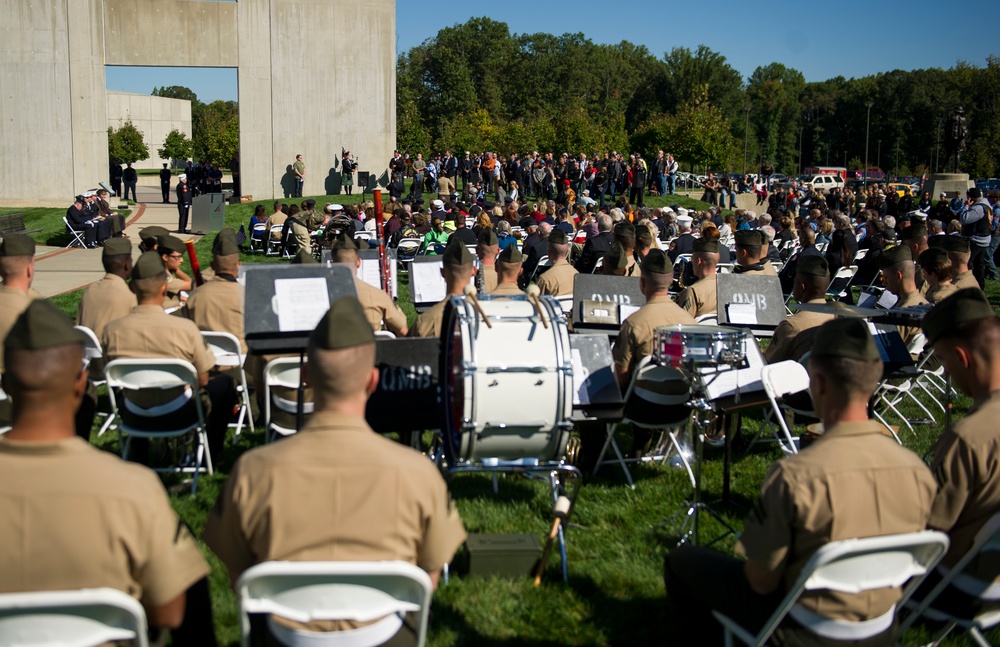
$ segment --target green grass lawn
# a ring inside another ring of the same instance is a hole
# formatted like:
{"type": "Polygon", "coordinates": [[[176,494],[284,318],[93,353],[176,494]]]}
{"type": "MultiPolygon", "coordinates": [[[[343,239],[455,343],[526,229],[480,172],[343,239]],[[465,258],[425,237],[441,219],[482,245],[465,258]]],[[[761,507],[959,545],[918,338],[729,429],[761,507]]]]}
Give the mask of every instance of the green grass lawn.
{"type": "MultiPolygon", "coordinates": [[[[583,487],[567,533],[570,582],[561,582],[558,554],[552,555],[542,585],[535,589],[527,576],[515,580],[454,576],[435,593],[428,644],[433,646],[526,645],[540,647],[563,645],[671,645],[672,628],[666,622],[662,565],[679,532],[679,524],[670,518],[682,509],[691,491],[685,472],[645,463],[631,468],[637,488],[629,489],[618,466],[606,466],[583,487]]],[[[464,475],[452,478],[450,488],[469,533],[531,533],[543,542],[551,521],[547,486],[540,482],[509,476],[499,478],[499,492],[494,494],[488,476],[464,475]]],[[[731,503],[717,506],[727,521],[739,530],[769,466],[783,455],[773,443],[759,443],[748,449],[743,442],[734,454],[731,503]]],[[[197,536],[232,464],[241,452],[262,442],[261,432],[245,435],[216,459],[217,475],[200,479],[198,493],[192,497],[186,489],[170,498],[176,510],[197,536]]],[[[237,606],[223,564],[202,544],[202,549],[212,568],[211,581],[217,637],[224,646],[238,644],[237,606]]],[[[708,449],[703,479],[707,500],[717,500],[721,494],[722,462],[720,450],[708,449]]],[[[917,427],[917,434],[901,433],[905,445],[925,456],[941,431],[937,425],[917,427]]],[[[270,206],[270,200],[226,207],[226,223],[233,228],[248,222],[256,203],[270,206]]],[[[744,415],[741,436],[748,439],[764,427],[758,411],[744,415]]],[[[58,296],[53,301],[71,315],[75,314],[80,291],[58,296]]],[[[400,283],[400,303],[411,324],[416,317],[405,282],[400,283]]],[[[203,267],[209,266],[211,242],[210,235],[195,245],[203,267]]],[[[361,195],[313,196],[318,202],[360,203],[361,195]]],[[[118,451],[118,440],[112,432],[93,441],[109,451],[118,451]]],[[[716,536],[723,527],[703,515],[702,536],[716,536]]],[[[902,644],[915,645],[928,638],[920,632],[909,632],[902,644]]],[[[275,262],[260,255],[243,254],[243,263],[275,262]]],[[[956,417],[964,415],[971,402],[963,397],[956,404],[956,417]]],[[[705,204],[675,196],[670,201],[703,209],[705,204]]],[[[731,551],[736,539],[730,536],[716,544],[720,550],[731,551]]],[[[998,303],[1000,285],[990,282],[988,291],[992,302],[998,303]]],[[[620,442],[627,447],[628,429],[619,429],[620,442]]],[[[666,204],[666,198],[646,198],[649,205],[666,204]]],[[[972,644],[959,637],[945,644],[972,644]]]]}

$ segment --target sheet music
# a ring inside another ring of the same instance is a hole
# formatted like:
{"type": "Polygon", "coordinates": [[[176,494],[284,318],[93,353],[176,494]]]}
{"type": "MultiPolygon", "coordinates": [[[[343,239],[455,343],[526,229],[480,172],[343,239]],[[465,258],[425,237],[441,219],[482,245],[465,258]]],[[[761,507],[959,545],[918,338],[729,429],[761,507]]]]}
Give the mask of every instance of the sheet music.
{"type": "Polygon", "coordinates": [[[414,303],[436,303],[444,299],[446,295],[446,284],[444,278],[440,275],[443,264],[443,262],[413,262],[410,267],[411,279],[411,285],[413,292],[412,299],[414,303]]]}
{"type": "Polygon", "coordinates": [[[381,277],[379,261],[376,257],[375,259],[362,259],[361,264],[357,271],[357,277],[366,283],[377,289],[381,290],[381,277]]]}
{"type": "Polygon", "coordinates": [[[586,382],[589,377],[589,372],[584,365],[581,353],[579,349],[573,348],[571,352],[571,357],[573,373],[573,406],[590,405],[590,397],[586,382]]]}
{"type": "Polygon", "coordinates": [[[857,305],[862,308],[871,308],[875,307],[876,301],[876,295],[869,292],[862,292],[857,305]]]}
{"type": "Polygon", "coordinates": [[[715,400],[725,397],[735,395],[738,386],[741,393],[762,391],[761,373],[765,363],[763,357],[755,340],[751,335],[743,338],[743,348],[748,367],[740,369],[731,369],[715,373],[703,370],[703,374],[707,374],[705,389],[707,400],[715,400]]]}
{"type": "Polygon", "coordinates": [[[626,304],[619,304],[619,323],[623,322],[630,316],[639,310],[641,306],[630,305],[626,304]]]}
{"type": "Polygon", "coordinates": [[[897,296],[892,293],[888,290],[884,290],[880,296],[876,303],[877,306],[882,308],[889,309],[893,307],[898,300],[897,296]]]}
{"type": "Polygon", "coordinates": [[[312,331],[330,308],[329,295],[326,279],[322,277],[312,278],[280,279],[274,280],[275,300],[275,307],[280,332],[312,331]]]}
{"type": "Polygon", "coordinates": [[[758,323],[756,308],[754,304],[743,304],[731,303],[727,305],[728,313],[729,323],[736,324],[754,325],[758,323]]]}

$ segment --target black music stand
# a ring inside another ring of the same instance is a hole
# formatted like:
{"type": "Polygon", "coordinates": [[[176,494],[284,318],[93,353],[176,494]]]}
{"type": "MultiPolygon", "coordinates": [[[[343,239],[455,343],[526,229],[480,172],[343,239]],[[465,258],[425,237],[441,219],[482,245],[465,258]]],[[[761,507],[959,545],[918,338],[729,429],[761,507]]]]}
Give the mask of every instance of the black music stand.
{"type": "Polygon", "coordinates": [[[645,304],[645,298],[640,290],[638,277],[632,277],[586,274],[578,274],[574,282],[572,322],[574,331],[596,330],[605,330],[616,334],[629,308],[638,308],[645,304]],[[588,301],[607,305],[608,312],[614,315],[614,323],[597,321],[587,310],[588,301]]]}
{"type": "Polygon", "coordinates": [[[748,328],[757,336],[771,336],[774,329],[787,317],[779,277],[756,274],[740,274],[730,273],[717,275],[717,309],[718,325],[724,326],[748,328]],[[744,310],[741,315],[749,315],[749,319],[737,318],[734,305],[744,310]]]}
{"type": "MultiPolygon", "coordinates": [[[[345,266],[299,265],[264,265],[242,268],[242,277],[245,282],[244,317],[245,340],[251,354],[298,353],[303,362],[309,337],[319,320],[334,302],[345,296],[357,296],[350,270],[345,266]]],[[[304,383],[300,380],[297,392],[296,429],[301,430],[304,417],[304,383]]]]}

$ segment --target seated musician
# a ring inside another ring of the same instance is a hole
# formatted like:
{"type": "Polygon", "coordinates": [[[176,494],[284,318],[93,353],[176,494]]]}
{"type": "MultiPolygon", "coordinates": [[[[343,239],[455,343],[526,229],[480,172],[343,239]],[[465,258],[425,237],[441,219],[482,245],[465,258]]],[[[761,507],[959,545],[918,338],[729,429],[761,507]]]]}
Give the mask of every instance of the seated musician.
{"type": "Polygon", "coordinates": [[[777,276],[777,272],[767,258],[767,251],[768,243],[765,233],[759,230],[738,230],[734,234],[736,253],[736,265],[733,273],[742,274],[751,274],[773,276],[777,276]]]}
{"type": "Polygon", "coordinates": [[[386,292],[373,286],[358,278],[357,271],[362,267],[356,242],[347,232],[342,232],[335,242],[331,251],[333,263],[346,265],[352,274],[356,291],[367,318],[374,331],[380,331],[384,327],[398,337],[406,336],[408,331],[405,315],[386,292]]]}
{"type": "Polygon", "coordinates": [[[615,225],[614,230],[614,240],[625,250],[627,262],[624,275],[627,276],[639,276],[639,267],[635,260],[634,255],[636,244],[636,227],[631,223],[624,221],[615,225]]]}
{"type": "MultiPolygon", "coordinates": [[[[883,367],[876,344],[864,321],[852,318],[838,318],[821,326],[809,359],[810,390],[826,432],[802,452],[787,456],[772,466],[748,517],[737,550],[747,561],[723,555],[703,547],[685,545],[671,551],[665,561],[664,579],[678,645],[721,644],[721,628],[711,611],[720,611],[752,633],[759,631],[817,549],[832,541],[921,531],[925,528],[936,488],[933,475],[920,458],[885,435],[881,424],[868,419],[868,404],[881,378],[883,367]]],[[[895,644],[895,604],[900,599],[900,588],[886,588],[853,594],[814,590],[803,595],[767,643],[787,645],[861,645],[872,647],[895,644]]]]}
{"type": "Polygon", "coordinates": [[[692,272],[697,281],[680,292],[676,298],[676,302],[693,317],[697,318],[704,315],[717,313],[717,264],[719,260],[719,240],[709,237],[702,237],[694,241],[691,265],[692,272]]]}
{"type": "MultiPolygon", "coordinates": [[[[480,268],[477,278],[477,284],[483,293],[492,293],[498,285],[498,273],[496,265],[496,260],[500,250],[498,237],[492,228],[485,228],[477,235],[476,254],[480,264],[480,268]]],[[[460,215],[459,222],[463,219],[460,215]]]]}
{"type": "Polygon", "coordinates": [[[556,228],[551,231],[548,237],[548,255],[551,265],[540,277],[537,282],[542,295],[550,295],[556,297],[572,295],[576,276],[578,272],[568,261],[570,249],[570,241],[564,230],[556,228]]]}
{"type": "Polygon", "coordinates": [[[624,248],[618,241],[612,243],[610,250],[603,257],[598,273],[602,275],[613,276],[626,276],[629,268],[630,256],[624,248]]]}
{"type": "Polygon", "coordinates": [[[924,281],[925,292],[924,296],[931,303],[938,303],[959,290],[952,282],[952,267],[951,262],[946,251],[940,248],[926,249],[918,255],[918,268],[924,281]]]}
{"type": "MultiPolygon", "coordinates": [[[[836,315],[817,312],[799,311],[783,320],[775,330],[770,344],[764,353],[765,360],[770,364],[788,360],[799,361],[812,347],[814,337],[821,325],[833,319],[836,315]]],[[[827,262],[823,256],[814,255],[800,257],[797,267],[792,295],[799,304],[825,305],[825,293],[830,281],[827,262]]]]}
{"type": "Polygon", "coordinates": [[[489,294],[496,297],[507,296],[516,296],[524,294],[517,285],[522,273],[523,255],[516,245],[511,245],[504,249],[497,258],[496,265],[497,285],[489,294]]]}
{"type": "Polygon", "coordinates": [[[969,266],[969,261],[971,257],[970,246],[968,239],[955,235],[930,236],[929,241],[930,247],[940,247],[946,251],[952,264],[952,282],[958,289],[971,288],[980,288],[969,266]]]}
{"type": "MultiPolygon", "coordinates": [[[[1000,510],[1000,477],[994,468],[997,454],[997,420],[1000,415],[1000,321],[979,287],[961,290],[937,304],[922,321],[922,328],[930,345],[957,387],[973,398],[973,407],[964,418],[942,433],[935,446],[931,467],[939,485],[928,524],[930,528],[947,532],[951,543],[935,572],[931,573],[913,598],[918,600],[938,583],[941,575],[954,565],[970,548],[977,533],[990,518],[1000,510]]],[[[963,573],[963,582],[948,586],[930,607],[964,618],[970,618],[982,609],[998,607],[996,596],[987,589],[1000,586],[1000,569],[995,558],[975,559],[963,573]]]]}
{"type": "MultiPolygon", "coordinates": [[[[425,570],[436,587],[441,570],[465,538],[464,528],[437,467],[415,450],[375,434],[365,421],[366,401],[378,384],[379,371],[375,366],[375,337],[358,300],[345,296],[335,302],[310,336],[307,352],[309,380],[315,390],[315,411],[308,425],[297,435],[247,452],[238,459],[206,523],[203,538],[226,565],[232,583],[249,567],[267,561],[356,561],[403,560],[425,570]]],[[[260,633],[271,633],[279,644],[314,644],[323,638],[306,632],[324,632],[358,628],[358,621],[314,621],[304,624],[273,616],[265,621],[260,633]]],[[[371,631],[395,632],[388,644],[413,644],[412,624],[392,615],[371,623],[361,623],[371,631]]]]}
{"type": "MultiPolygon", "coordinates": [[[[886,250],[877,258],[887,289],[898,298],[893,308],[904,308],[928,304],[927,300],[921,295],[915,284],[915,268],[909,247],[903,246],[896,246],[886,250]]],[[[920,332],[919,326],[898,326],[899,332],[908,348],[920,332]]],[[[917,348],[913,354],[918,355],[921,349],[917,348]]]]}
{"type": "Polygon", "coordinates": [[[452,296],[461,296],[474,274],[475,270],[472,256],[466,246],[456,239],[446,247],[442,256],[443,262],[441,273],[446,283],[446,298],[439,302],[420,315],[408,332],[408,336],[415,337],[440,337],[445,307],[452,296]]]}

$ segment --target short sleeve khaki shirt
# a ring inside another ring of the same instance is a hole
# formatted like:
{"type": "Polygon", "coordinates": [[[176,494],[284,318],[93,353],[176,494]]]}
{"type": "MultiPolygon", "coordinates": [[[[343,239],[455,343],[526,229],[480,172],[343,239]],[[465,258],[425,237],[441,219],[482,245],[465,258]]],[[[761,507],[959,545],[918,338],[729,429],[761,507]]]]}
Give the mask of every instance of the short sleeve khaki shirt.
{"type": "Polygon", "coordinates": [[[91,329],[99,339],[109,322],[127,315],[137,304],[136,296],[129,288],[125,280],[115,274],[106,274],[104,278],[90,285],[84,293],[78,307],[77,324],[91,329]]]}
{"type": "Polygon", "coordinates": [[[676,302],[693,317],[697,318],[704,315],[717,313],[717,274],[712,273],[699,280],[691,286],[686,288],[677,295],[676,302]]]}
{"type": "MultiPolygon", "coordinates": [[[[776,327],[770,344],[764,353],[765,360],[771,364],[787,360],[799,361],[812,347],[816,329],[824,323],[835,318],[835,315],[814,312],[800,311],[784,320],[776,327]]],[[[825,299],[819,298],[805,302],[809,304],[825,304],[825,299]]]]}
{"type": "Polygon", "coordinates": [[[541,275],[537,282],[541,294],[555,296],[555,297],[572,295],[576,276],[579,272],[563,258],[555,263],[541,275]]]}
{"type": "Polygon", "coordinates": [[[242,304],[242,289],[233,276],[217,275],[214,279],[193,290],[185,306],[185,314],[201,331],[224,332],[234,335],[240,342],[243,354],[247,351],[244,335],[244,314],[242,304]]]}
{"type": "Polygon", "coordinates": [[[627,368],[629,374],[633,373],[637,365],[643,358],[652,354],[655,329],[660,326],[679,324],[696,324],[695,319],[666,295],[655,296],[623,322],[620,332],[612,349],[612,354],[616,367],[627,368]]]}
{"type": "Polygon", "coordinates": [[[406,316],[392,300],[387,293],[374,287],[355,277],[355,285],[358,297],[369,323],[375,331],[383,330],[383,321],[386,329],[399,336],[406,326],[406,316]]]}
{"type": "MultiPolygon", "coordinates": [[[[30,305],[32,298],[29,293],[19,289],[4,285],[0,285],[0,340],[5,339],[19,316],[30,305]]],[[[2,353],[0,353],[0,372],[4,371],[2,353]]]]}

